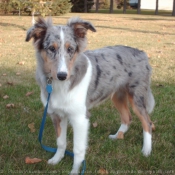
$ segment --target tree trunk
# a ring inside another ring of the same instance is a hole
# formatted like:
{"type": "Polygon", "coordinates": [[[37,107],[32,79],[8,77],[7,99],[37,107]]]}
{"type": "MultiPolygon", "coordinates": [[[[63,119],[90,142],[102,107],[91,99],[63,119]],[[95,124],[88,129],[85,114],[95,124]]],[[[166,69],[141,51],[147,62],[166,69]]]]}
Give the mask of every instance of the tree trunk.
{"type": "Polygon", "coordinates": [[[98,13],[99,5],[99,0],[96,0],[96,13],[98,13]]]}
{"type": "Polygon", "coordinates": [[[126,13],[127,1],[128,0],[124,0],[123,9],[123,13],[125,14],[126,13]]]}
{"type": "Polygon", "coordinates": [[[140,14],[141,12],[140,8],[141,4],[141,0],[138,0],[138,3],[137,14],[140,14]]]}
{"type": "Polygon", "coordinates": [[[87,13],[87,0],[84,0],[84,12],[87,13]]]}
{"type": "Polygon", "coordinates": [[[21,11],[19,7],[19,17],[21,15],[21,11]]]}
{"type": "Polygon", "coordinates": [[[175,16],[175,0],[173,2],[173,7],[172,16],[175,16]]]}
{"type": "Polygon", "coordinates": [[[110,0],[110,13],[113,13],[113,0],[110,0]]]}
{"type": "Polygon", "coordinates": [[[159,0],[156,0],[156,6],[155,15],[158,15],[158,10],[159,0]]]}

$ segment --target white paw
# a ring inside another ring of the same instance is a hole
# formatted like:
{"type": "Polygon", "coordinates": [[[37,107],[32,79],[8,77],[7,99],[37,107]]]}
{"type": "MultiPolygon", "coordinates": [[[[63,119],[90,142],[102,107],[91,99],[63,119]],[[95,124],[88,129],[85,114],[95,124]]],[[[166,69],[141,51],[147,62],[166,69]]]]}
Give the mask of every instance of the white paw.
{"type": "Polygon", "coordinates": [[[150,133],[143,131],[143,134],[144,138],[142,151],[143,155],[147,157],[148,156],[151,154],[152,146],[152,137],[150,133]]]}
{"type": "Polygon", "coordinates": [[[54,165],[58,163],[59,163],[60,160],[55,158],[54,156],[53,158],[52,158],[48,160],[48,164],[54,165]]]}
{"type": "Polygon", "coordinates": [[[48,164],[54,165],[60,162],[61,160],[64,156],[64,154],[61,155],[61,154],[56,153],[52,158],[48,160],[48,164]]]}
{"type": "Polygon", "coordinates": [[[143,155],[146,157],[148,157],[151,153],[151,148],[147,149],[149,148],[144,148],[143,146],[142,151],[143,155]]]}
{"type": "Polygon", "coordinates": [[[77,170],[72,170],[70,174],[71,175],[78,175],[79,173],[79,171],[77,170]]]}
{"type": "Polygon", "coordinates": [[[109,138],[113,140],[117,139],[117,135],[116,134],[114,135],[109,135],[109,138]]]}
{"type": "Polygon", "coordinates": [[[124,139],[124,133],[126,133],[129,127],[127,126],[129,125],[123,124],[122,123],[119,129],[115,135],[109,135],[109,138],[114,140],[115,139],[124,139]]]}

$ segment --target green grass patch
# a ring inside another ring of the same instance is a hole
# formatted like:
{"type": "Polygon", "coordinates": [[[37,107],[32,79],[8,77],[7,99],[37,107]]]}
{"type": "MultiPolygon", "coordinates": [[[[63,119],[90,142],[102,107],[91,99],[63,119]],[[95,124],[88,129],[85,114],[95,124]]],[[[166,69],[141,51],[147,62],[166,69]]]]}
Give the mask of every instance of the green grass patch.
{"type": "MultiPolygon", "coordinates": [[[[147,52],[150,63],[153,67],[152,82],[152,88],[156,103],[154,111],[151,115],[151,119],[155,124],[156,130],[153,134],[153,149],[150,157],[144,157],[141,153],[143,138],[141,123],[133,113],[133,120],[130,129],[125,135],[125,140],[112,141],[108,139],[108,134],[114,134],[118,129],[120,125],[120,120],[119,115],[112,103],[108,101],[100,106],[91,110],[91,123],[89,135],[89,145],[86,156],[87,166],[87,170],[86,174],[98,174],[98,171],[102,168],[106,170],[111,174],[174,174],[175,172],[175,87],[175,47],[174,18],[170,16],[160,16],[127,14],[104,14],[100,13],[76,14],[71,13],[63,16],[53,17],[54,24],[65,24],[71,16],[79,16],[92,22],[97,29],[96,33],[88,32],[88,49],[94,49],[110,45],[125,45],[138,48],[147,52]],[[94,122],[98,123],[97,127],[92,127],[94,122]]],[[[31,26],[31,17],[7,16],[1,16],[0,29],[0,122],[0,173],[5,174],[68,174],[71,168],[73,162],[72,158],[66,156],[57,166],[49,166],[46,161],[54,155],[42,150],[37,139],[41,120],[44,109],[40,100],[40,91],[35,79],[35,75],[36,63],[34,49],[31,42],[27,43],[25,41],[26,30],[31,26]],[[41,163],[30,165],[26,165],[24,161],[26,156],[35,157],[43,159],[41,163]],[[27,126],[34,121],[36,130],[33,134],[27,126]],[[6,108],[6,104],[14,104],[14,108],[6,108]],[[33,94],[27,97],[26,92],[33,92],[33,94]],[[10,96],[7,100],[2,98],[6,95],[10,96]],[[24,65],[17,64],[23,60],[24,65]]],[[[44,143],[51,146],[56,146],[54,129],[48,117],[44,134],[44,143]]],[[[68,150],[72,150],[72,128],[69,126],[68,137],[68,150]]]]}

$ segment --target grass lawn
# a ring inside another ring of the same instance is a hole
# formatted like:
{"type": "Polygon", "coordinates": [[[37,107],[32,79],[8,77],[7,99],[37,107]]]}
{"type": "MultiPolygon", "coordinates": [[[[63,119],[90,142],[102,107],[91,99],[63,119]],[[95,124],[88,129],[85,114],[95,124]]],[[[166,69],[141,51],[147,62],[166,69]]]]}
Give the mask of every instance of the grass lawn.
{"type": "MultiPolygon", "coordinates": [[[[152,80],[152,88],[156,103],[154,111],[151,115],[152,120],[156,126],[156,130],[153,134],[153,148],[151,156],[145,158],[141,153],[143,139],[141,123],[133,113],[133,120],[130,129],[125,135],[125,140],[120,140],[112,141],[108,139],[108,134],[114,134],[118,129],[120,125],[120,121],[118,113],[110,101],[98,107],[91,110],[91,123],[89,137],[89,145],[86,156],[87,168],[86,174],[102,174],[102,172],[110,174],[175,174],[175,34],[174,30],[175,26],[174,17],[168,16],[159,16],[128,14],[71,14],[72,13],[63,16],[53,17],[54,24],[65,24],[69,17],[77,15],[92,22],[96,27],[97,33],[88,32],[88,50],[110,45],[125,45],[138,48],[147,52],[153,69],[152,80]],[[92,126],[96,123],[97,127],[92,126]]],[[[71,170],[72,162],[72,158],[66,156],[57,166],[49,166],[46,161],[54,155],[44,151],[37,140],[41,120],[44,109],[40,101],[40,91],[35,79],[35,71],[36,63],[34,49],[31,42],[25,43],[26,30],[31,26],[31,17],[25,16],[21,17],[17,16],[1,16],[0,25],[0,174],[29,174],[33,173],[38,174],[67,174],[71,170]],[[26,156],[41,158],[43,161],[39,163],[30,165],[24,162],[26,156]],[[34,128],[32,130],[27,126],[33,122],[34,128]],[[8,104],[15,104],[8,108],[5,106],[8,104]],[[28,96],[25,95],[29,92],[33,92],[28,96]]],[[[44,134],[44,144],[56,147],[55,137],[55,133],[51,122],[48,117],[44,134]]],[[[72,130],[69,126],[68,137],[68,150],[72,150],[72,130]]]]}

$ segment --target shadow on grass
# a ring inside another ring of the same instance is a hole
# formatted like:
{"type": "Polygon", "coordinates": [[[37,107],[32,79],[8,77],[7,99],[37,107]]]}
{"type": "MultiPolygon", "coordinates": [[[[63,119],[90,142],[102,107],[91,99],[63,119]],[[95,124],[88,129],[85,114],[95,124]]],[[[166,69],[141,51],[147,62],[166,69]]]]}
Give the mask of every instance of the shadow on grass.
{"type": "MultiPolygon", "coordinates": [[[[81,15],[79,14],[80,15],[74,14],[70,17],[59,16],[55,16],[52,18],[57,18],[70,19],[72,17],[80,17],[81,19],[81,15]]],[[[89,17],[88,15],[88,20],[89,20],[93,21],[91,20],[98,21],[108,21],[110,20],[103,19],[89,18],[89,17]]],[[[83,17],[84,20],[86,17],[83,17]]],[[[71,12],[71,14],[72,14],[72,13],[71,12]]]]}
{"type": "Polygon", "coordinates": [[[4,23],[0,22],[0,26],[6,27],[10,27],[8,26],[19,28],[25,31],[27,30],[27,28],[23,26],[11,23],[4,23]]]}
{"type": "MultiPolygon", "coordinates": [[[[146,16],[149,15],[162,16],[167,17],[165,16],[169,17],[167,16],[172,16],[172,11],[168,10],[167,11],[165,10],[159,10],[158,15],[155,15],[155,10],[147,10],[141,9],[141,13],[139,14],[137,13],[137,9],[127,9],[125,15],[135,15],[133,14],[138,15],[142,15],[146,16]]],[[[115,9],[114,8],[113,13],[110,13],[109,9],[100,9],[99,8],[98,13],[105,14],[124,14],[123,11],[123,9],[115,9]]],[[[89,12],[94,13],[95,13],[97,12],[93,9],[89,12]]]]}
{"type": "MultiPolygon", "coordinates": [[[[78,16],[75,12],[75,15],[74,13],[70,13],[73,15],[69,17],[61,16],[53,16],[53,18],[67,19],[67,20],[71,18],[72,17],[80,17],[81,19],[81,15],[79,14],[78,16]]],[[[88,15],[88,20],[89,20],[93,21],[91,20],[97,21],[108,21],[110,20],[100,19],[94,19],[96,18],[92,19],[94,18],[89,18],[89,17],[88,15]]],[[[86,17],[83,17],[84,20],[86,17]]],[[[90,14],[92,14],[91,12],[90,14]]],[[[82,12],[82,14],[83,14],[83,13],[82,12]]]]}
{"type": "MultiPolygon", "coordinates": [[[[166,20],[162,18],[130,18],[133,20],[146,21],[151,21],[155,20],[156,22],[156,20],[160,21],[163,20],[161,21],[166,20]]],[[[172,19],[166,19],[168,21],[174,21],[174,19],[172,15],[172,19]]],[[[169,16],[168,15],[168,17],[169,17],[169,16]]]]}
{"type": "Polygon", "coordinates": [[[69,19],[71,17],[61,16],[51,16],[54,18],[58,18],[69,19]]]}
{"type": "Polygon", "coordinates": [[[119,27],[115,27],[105,26],[96,25],[96,27],[103,28],[112,29],[123,30],[132,32],[147,33],[151,34],[149,33],[154,34],[167,35],[167,34],[170,35],[175,35],[175,33],[171,33],[161,32],[154,31],[156,32],[142,30],[138,30],[129,28],[124,28],[120,27],[119,29],[119,27]]]}

